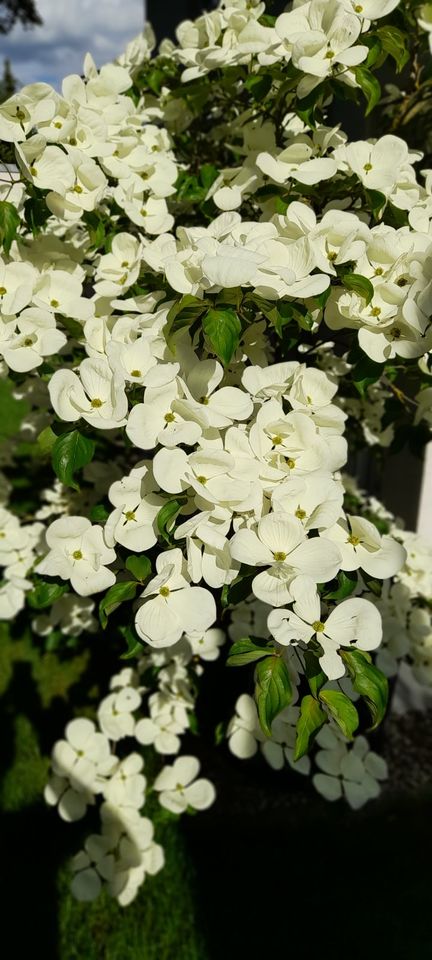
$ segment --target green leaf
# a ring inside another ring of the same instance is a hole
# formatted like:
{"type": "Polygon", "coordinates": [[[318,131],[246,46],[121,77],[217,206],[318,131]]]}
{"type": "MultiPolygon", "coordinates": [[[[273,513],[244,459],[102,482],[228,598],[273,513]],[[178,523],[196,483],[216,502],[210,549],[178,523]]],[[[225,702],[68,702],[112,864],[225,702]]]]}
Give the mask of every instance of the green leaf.
{"type": "Polygon", "coordinates": [[[169,311],[167,317],[167,321],[164,327],[164,335],[169,347],[173,350],[172,340],[174,334],[185,327],[189,326],[203,314],[206,310],[208,305],[206,301],[188,294],[183,296],[180,300],[175,302],[169,311]]]}
{"type": "Polygon", "coordinates": [[[288,669],[283,659],[279,656],[268,656],[257,664],[255,675],[255,698],[261,727],[266,736],[271,737],[272,733],[271,726],[274,719],[283,709],[289,705],[292,699],[292,689],[288,669]]]}
{"type": "Polygon", "coordinates": [[[260,646],[250,638],[245,638],[237,641],[231,646],[228,657],[226,662],[228,666],[242,666],[260,659],[269,655],[269,649],[266,641],[264,646],[260,646]]]}
{"type": "Polygon", "coordinates": [[[365,191],[366,199],[371,209],[372,214],[376,220],[379,219],[385,206],[387,202],[387,198],[381,192],[376,190],[369,189],[365,191]]]}
{"type": "Polygon", "coordinates": [[[200,169],[199,174],[199,178],[203,186],[207,192],[213,183],[217,178],[219,174],[218,169],[214,165],[210,163],[205,163],[200,169]]]}
{"type": "Polygon", "coordinates": [[[174,521],[179,511],[186,501],[186,498],[174,498],[166,502],[157,515],[157,526],[160,534],[167,543],[171,544],[172,538],[172,532],[174,525],[174,521]]]}
{"type": "Polygon", "coordinates": [[[48,425],[37,437],[37,451],[39,456],[43,458],[51,458],[52,450],[57,438],[52,428],[48,425]]]}
{"type": "Polygon", "coordinates": [[[120,659],[125,660],[132,659],[143,652],[143,644],[139,640],[131,627],[127,626],[120,628],[120,631],[127,644],[127,648],[125,652],[120,655],[120,659]]]}
{"type": "Polygon", "coordinates": [[[122,602],[134,599],[137,591],[138,585],[137,581],[122,581],[114,584],[109,589],[99,604],[99,617],[101,624],[104,629],[107,625],[110,614],[115,611],[122,602]]]}
{"type": "Polygon", "coordinates": [[[58,478],[64,485],[69,486],[76,490],[80,490],[79,485],[74,478],[76,471],[81,469],[91,461],[93,457],[95,449],[95,444],[93,440],[84,436],[76,429],[71,432],[65,433],[58,437],[53,446],[52,451],[52,462],[53,468],[58,478]]]}
{"type": "Polygon", "coordinates": [[[323,592],[323,600],[343,600],[350,596],[356,587],[358,580],[358,576],[357,571],[340,571],[337,577],[338,587],[334,590],[330,592],[323,592]]]}
{"type": "Polygon", "coordinates": [[[141,584],[151,575],[151,563],[148,557],[144,555],[131,555],[127,557],[125,565],[127,570],[131,572],[141,584]]]}
{"type": "Polygon", "coordinates": [[[322,690],[319,695],[319,699],[327,708],[329,712],[340,728],[346,738],[352,739],[354,732],[358,727],[359,723],[359,719],[357,711],[351,700],[342,692],[331,690],[322,690]]]}
{"type": "Polygon", "coordinates": [[[228,308],[224,309],[209,309],[203,320],[203,330],[210,343],[211,349],[222,362],[225,366],[228,365],[240,341],[241,325],[240,321],[236,313],[233,309],[228,308]]]}
{"type": "Polygon", "coordinates": [[[355,691],[359,693],[366,701],[373,723],[370,729],[374,729],[381,723],[386,711],[388,699],[388,681],[382,672],[370,662],[363,652],[357,649],[345,650],[341,649],[340,654],[347,668],[355,691]]]}
{"type": "Polygon", "coordinates": [[[0,408],[1,412],[0,429],[0,437],[16,437],[19,431],[22,421],[30,409],[27,401],[23,399],[17,399],[14,395],[16,386],[11,379],[0,379],[0,408]]]}
{"type": "Polygon", "coordinates": [[[371,576],[362,569],[361,568],[361,573],[362,579],[366,587],[376,596],[381,597],[382,593],[383,583],[375,578],[371,576]]]}
{"type": "Polygon", "coordinates": [[[231,584],[225,584],[222,589],[221,594],[221,603],[223,608],[231,605],[236,606],[244,600],[250,595],[252,587],[252,581],[256,573],[255,568],[252,573],[248,567],[245,571],[241,569],[239,574],[231,584]]]}
{"type": "Polygon", "coordinates": [[[406,38],[403,32],[396,27],[390,25],[386,25],[379,28],[377,32],[382,47],[394,60],[398,73],[402,70],[409,60],[410,55],[406,45],[406,38]]]}
{"type": "Polygon", "coordinates": [[[248,90],[254,100],[259,101],[263,99],[271,89],[272,83],[272,77],[270,73],[266,71],[266,72],[255,74],[250,74],[246,79],[243,86],[248,90]]]}
{"type": "Polygon", "coordinates": [[[384,370],[385,364],[375,362],[365,354],[358,362],[352,370],[352,376],[355,387],[360,395],[364,396],[368,387],[378,381],[384,370]]]}
{"type": "Polygon", "coordinates": [[[310,651],[308,650],[304,652],[305,672],[312,695],[317,699],[321,687],[327,682],[327,678],[325,674],[321,669],[318,657],[310,651]]]}
{"type": "Polygon", "coordinates": [[[359,274],[351,273],[341,274],[341,280],[345,288],[356,293],[365,299],[367,306],[373,298],[374,292],[374,288],[370,280],[359,274]]]}
{"type": "Polygon", "coordinates": [[[5,253],[9,254],[11,246],[17,234],[18,229],[20,225],[20,217],[14,204],[7,201],[0,201],[0,244],[3,248],[5,253]]]}
{"type": "Polygon", "coordinates": [[[307,753],[315,736],[322,727],[327,721],[327,715],[318,702],[314,697],[308,694],[302,698],[299,718],[297,722],[296,733],[296,740],[294,756],[294,761],[297,761],[307,753]]]}
{"type": "Polygon", "coordinates": [[[34,236],[38,235],[45,224],[51,215],[51,211],[47,207],[45,196],[34,196],[28,198],[24,204],[24,212],[26,224],[32,232],[34,236]]]}
{"type": "Polygon", "coordinates": [[[371,71],[367,67],[361,66],[357,66],[353,68],[354,70],[355,78],[363,93],[367,102],[367,107],[365,113],[366,116],[368,116],[380,100],[381,94],[381,90],[380,83],[371,71]]]}
{"type": "Polygon", "coordinates": [[[68,589],[67,585],[52,583],[41,581],[35,586],[33,590],[26,594],[26,599],[32,609],[39,610],[49,607],[65,593],[68,589]]]}
{"type": "Polygon", "coordinates": [[[94,523],[104,524],[109,516],[109,512],[106,507],[102,502],[93,506],[90,511],[90,520],[94,523]]]}

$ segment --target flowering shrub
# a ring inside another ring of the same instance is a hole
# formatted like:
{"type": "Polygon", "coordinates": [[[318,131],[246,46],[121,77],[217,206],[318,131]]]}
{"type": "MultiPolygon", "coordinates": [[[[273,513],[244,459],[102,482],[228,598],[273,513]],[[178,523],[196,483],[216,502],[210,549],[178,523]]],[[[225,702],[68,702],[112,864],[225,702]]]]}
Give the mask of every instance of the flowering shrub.
{"type": "Polygon", "coordinates": [[[421,682],[432,683],[431,549],[341,473],[352,451],[400,445],[408,430],[417,448],[428,438],[431,420],[432,177],[415,170],[423,155],[395,133],[402,121],[396,105],[389,133],[350,143],[336,116],[338,100],[374,109],[382,96],[377,72],[387,60],[395,76],[415,60],[416,91],[428,85],[428,9],[395,0],[297,0],[277,19],[255,0],[233,0],[177,29],[177,45],[165,40],[155,58],[150,27],[113,63],[98,69],[88,54],[82,76],[65,77],[61,94],[42,82],[25,87],[0,107],[0,135],[15,148],[17,166],[4,169],[0,186],[1,432],[3,439],[0,523],[1,617],[30,617],[34,635],[51,648],[92,643],[91,634],[103,629],[118,656],[135,662],[116,673],[93,715],[72,718],[52,755],[52,775],[44,794],[66,822],[80,819],[99,800],[101,826],[73,861],[72,891],[83,901],[95,898],[104,884],[122,905],[130,902],[145,878],[163,868],[163,853],[144,803],[168,816],[210,807],[216,794],[195,756],[181,754],[183,734],[196,727],[195,707],[202,673],[220,656],[231,667],[243,667],[243,690],[216,732],[242,760],[260,752],[273,769],[291,768],[307,775],[328,801],[344,797],[354,809],[377,795],[388,771],[363,734],[384,719],[389,681],[404,658],[421,682]]]}

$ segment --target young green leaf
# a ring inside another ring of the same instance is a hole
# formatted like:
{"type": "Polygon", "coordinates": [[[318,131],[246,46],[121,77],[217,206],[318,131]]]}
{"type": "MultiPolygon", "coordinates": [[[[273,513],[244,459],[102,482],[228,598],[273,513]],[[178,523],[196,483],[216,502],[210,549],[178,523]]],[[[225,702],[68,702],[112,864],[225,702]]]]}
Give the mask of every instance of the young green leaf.
{"type": "Polygon", "coordinates": [[[356,66],[354,69],[355,78],[363,93],[367,102],[367,107],[365,113],[366,116],[368,116],[380,100],[381,94],[381,90],[380,83],[372,72],[367,68],[363,66],[356,66]]]}
{"type": "Polygon", "coordinates": [[[240,341],[241,325],[240,321],[235,311],[229,308],[223,309],[209,309],[203,320],[203,330],[210,343],[210,348],[223,363],[225,366],[228,365],[240,341]]]}
{"type": "Polygon", "coordinates": [[[320,666],[318,657],[310,651],[308,650],[304,652],[305,672],[312,695],[317,699],[321,688],[327,680],[327,678],[320,666]]]}
{"type": "Polygon", "coordinates": [[[374,289],[370,280],[360,274],[350,273],[342,274],[341,279],[345,288],[358,294],[365,299],[366,305],[368,305],[372,299],[374,294],[374,289]]]}
{"type": "Polygon", "coordinates": [[[93,440],[82,435],[79,431],[75,429],[58,437],[53,446],[52,451],[52,462],[53,468],[58,478],[64,485],[69,486],[76,490],[79,490],[79,485],[74,478],[75,473],[90,462],[93,457],[95,449],[95,444],[93,440]]]}
{"type": "Polygon", "coordinates": [[[101,624],[104,629],[107,625],[110,614],[115,611],[120,604],[125,601],[134,599],[139,585],[137,581],[122,581],[114,584],[109,589],[99,604],[99,617],[101,624]]]}
{"type": "Polygon", "coordinates": [[[355,366],[352,372],[352,376],[355,387],[360,395],[364,396],[368,387],[378,381],[384,370],[384,364],[375,362],[369,357],[364,355],[355,366]]]}
{"type": "Polygon", "coordinates": [[[390,25],[386,25],[379,28],[377,32],[382,48],[392,57],[396,65],[397,72],[399,73],[407,63],[410,55],[406,45],[406,41],[404,33],[396,27],[390,25]]]}
{"type": "Polygon", "coordinates": [[[5,253],[9,254],[11,246],[17,234],[18,228],[20,224],[20,217],[14,204],[7,201],[0,201],[0,244],[3,248],[5,253]]]}
{"type": "Polygon", "coordinates": [[[171,544],[172,534],[175,518],[183,505],[186,501],[185,498],[174,498],[166,502],[157,515],[157,526],[160,534],[165,541],[169,544],[171,544]]]}
{"type": "Polygon", "coordinates": [[[251,638],[245,638],[237,641],[231,646],[227,660],[227,666],[242,666],[258,660],[269,655],[269,649],[267,645],[263,646],[259,646],[251,638]]]}
{"type": "Polygon", "coordinates": [[[127,557],[125,565],[127,570],[130,571],[137,580],[142,583],[151,575],[151,563],[148,557],[144,555],[136,555],[134,554],[127,557]]]}
{"type": "Polygon", "coordinates": [[[357,571],[340,571],[337,577],[338,587],[334,590],[330,592],[323,592],[323,600],[343,600],[350,596],[356,587],[358,580],[358,576],[357,571]]]}
{"type": "Polygon", "coordinates": [[[327,715],[318,702],[314,697],[308,694],[302,698],[299,717],[297,722],[296,733],[296,740],[294,756],[294,762],[302,758],[309,750],[314,737],[327,721],[327,715]]]}
{"type": "Polygon", "coordinates": [[[359,693],[366,701],[373,723],[370,729],[374,729],[381,723],[386,711],[388,699],[388,681],[382,672],[369,661],[362,651],[355,649],[346,650],[341,649],[340,654],[348,670],[355,691],[359,693]]]}
{"type": "Polygon", "coordinates": [[[331,690],[322,690],[319,695],[320,701],[327,709],[342,731],[345,737],[352,739],[353,735],[359,724],[359,719],[357,711],[351,700],[342,692],[331,690]]]}
{"type": "Polygon", "coordinates": [[[68,586],[66,585],[40,581],[42,582],[37,583],[33,590],[26,594],[26,599],[32,609],[41,610],[51,606],[57,600],[68,590],[68,586]]]}
{"type": "Polygon", "coordinates": [[[120,659],[125,660],[133,659],[135,657],[143,653],[143,644],[137,637],[134,631],[130,626],[120,627],[120,631],[126,642],[127,648],[125,652],[120,655],[120,659]]]}
{"type": "Polygon", "coordinates": [[[261,727],[266,736],[271,737],[272,733],[271,726],[274,719],[292,701],[292,692],[291,683],[287,667],[283,659],[276,655],[266,657],[257,664],[255,675],[255,698],[261,727]]]}

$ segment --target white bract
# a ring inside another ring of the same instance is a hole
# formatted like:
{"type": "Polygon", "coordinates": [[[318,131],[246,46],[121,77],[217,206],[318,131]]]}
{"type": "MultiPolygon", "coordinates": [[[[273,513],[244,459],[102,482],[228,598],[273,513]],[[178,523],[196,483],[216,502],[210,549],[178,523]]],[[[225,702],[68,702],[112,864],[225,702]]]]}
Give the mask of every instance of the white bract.
{"type": "Polygon", "coordinates": [[[352,644],[363,650],[371,650],[379,646],[382,636],[381,618],[377,608],[369,601],[359,597],[347,599],[338,604],[328,616],[322,617],[320,598],[313,581],[306,575],[295,578],[291,586],[291,594],[294,600],[292,611],[281,609],[270,612],[267,626],[277,642],[282,645],[302,643],[308,644],[312,638],[316,639],[323,651],[319,658],[320,666],[329,679],[337,679],[345,674],[345,666],[338,652],[340,647],[348,647],[352,644]]]}
{"type": "Polygon", "coordinates": [[[49,551],[43,560],[39,562],[37,569],[39,573],[65,580],[69,579],[73,588],[79,596],[87,596],[110,587],[116,580],[115,574],[107,568],[116,558],[115,551],[106,545],[102,526],[92,525],[90,521],[83,517],[76,516],[62,518],[54,521],[49,527],[46,533],[46,540],[49,551]]]}

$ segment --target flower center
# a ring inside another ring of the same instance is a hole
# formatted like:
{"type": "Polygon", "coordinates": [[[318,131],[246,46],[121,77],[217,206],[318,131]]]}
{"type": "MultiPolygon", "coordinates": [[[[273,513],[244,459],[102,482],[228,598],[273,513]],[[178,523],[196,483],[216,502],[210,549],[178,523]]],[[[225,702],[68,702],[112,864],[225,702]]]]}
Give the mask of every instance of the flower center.
{"type": "Polygon", "coordinates": [[[393,327],[392,327],[390,331],[390,335],[395,339],[399,339],[401,336],[401,331],[399,327],[395,326],[393,327]]]}
{"type": "Polygon", "coordinates": [[[287,464],[290,469],[294,469],[295,467],[296,462],[294,459],[290,458],[287,459],[287,464]]]}
{"type": "Polygon", "coordinates": [[[80,194],[83,192],[83,188],[78,184],[75,184],[74,188],[73,186],[73,191],[78,194],[80,194]]]}
{"type": "Polygon", "coordinates": [[[363,6],[358,4],[354,6],[354,11],[357,13],[362,13],[363,11],[363,6]]]}
{"type": "Polygon", "coordinates": [[[378,306],[374,307],[373,307],[370,312],[370,315],[374,317],[378,317],[381,313],[381,308],[378,306]]]}
{"type": "Polygon", "coordinates": [[[3,287],[5,286],[0,286],[0,296],[4,296],[7,292],[7,288],[3,287]]]}
{"type": "Polygon", "coordinates": [[[375,274],[376,276],[380,276],[384,273],[383,268],[379,267],[378,266],[375,270],[375,274]]]}
{"type": "Polygon", "coordinates": [[[163,586],[159,589],[159,593],[162,597],[166,598],[169,596],[170,592],[170,591],[169,587],[165,586],[163,586]]]}
{"type": "Polygon", "coordinates": [[[335,55],[334,51],[333,51],[330,49],[326,52],[325,57],[327,59],[333,59],[335,55]]]}
{"type": "Polygon", "coordinates": [[[367,172],[368,172],[373,169],[373,167],[371,163],[366,163],[365,165],[364,163],[363,169],[367,172]]]}
{"type": "Polygon", "coordinates": [[[273,553],[274,560],[278,562],[282,562],[286,560],[287,555],[285,552],[281,551],[277,551],[273,553]]]}
{"type": "Polygon", "coordinates": [[[134,521],[136,520],[136,516],[134,511],[127,511],[123,513],[127,521],[134,521]]]}
{"type": "Polygon", "coordinates": [[[54,127],[57,129],[61,129],[62,127],[62,123],[60,121],[56,121],[55,123],[54,121],[54,127]]]}
{"type": "Polygon", "coordinates": [[[95,398],[91,400],[91,406],[94,408],[100,408],[102,405],[103,401],[99,398],[95,398]]]}
{"type": "Polygon", "coordinates": [[[32,338],[31,337],[27,337],[24,341],[24,346],[28,347],[32,346],[33,342],[32,338]]]}
{"type": "Polygon", "coordinates": [[[175,421],[175,415],[170,411],[165,414],[164,419],[166,422],[167,423],[171,423],[175,421]]]}
{"type": "Polygon", "coordinates": [[[83,557],[81,550],[77,549],[72,554],[73,559],[77,560],[81,560],[83,557]]]}
{"type": "Polygon", "coordinates": [[[298,519],[303,520],[307,517],[306,511],[305,511],[299,506],[295,512],[295,515],[298,519]]]}
{"type": "Polygon", "coordinates": [[[347,543],[348,543],[355,547],[359,545],[361,541],[360,542],[360,538],[352,534],[347,538],[347,543]]]}
{"type": "Polygon", "coordinates": [[[130,375],[133,377],[141,377],[142,375],[142,371],[137,369],[133,369],[135,370],[132,370],[130,375]]]}
{"type": "Polygon", "coordinates": [[[50,304],[54,309],[58,308],[59,304],[59,301],[56,299],[51,299],[50,304]]]}
{"type": "Polygon", "coordinates": [[[198,477],[197,475],[197,481],[202,484],[205,485],[207,482],[208,478],[203,475],[199,475],[198,477]]]}
{"type": "Polygon", "coordinates": [[[320,621],[315,621],[311,624],[313,628],[316,633],[323,632],[324,630],[325,624],[320,621]]]}
{"type": "Polygon", "coordinates": [[[278,435],[277,435],[272,438],[272,441],[274,445],[278,445],[283,443],[283,439],[282,436],[278,435]]]}
{"type": "Polygon", "coordinates": [[[36,167],[32,166],[29,169],[29,171],[32,177],[36,177],[38,172],[36,167]]]}

